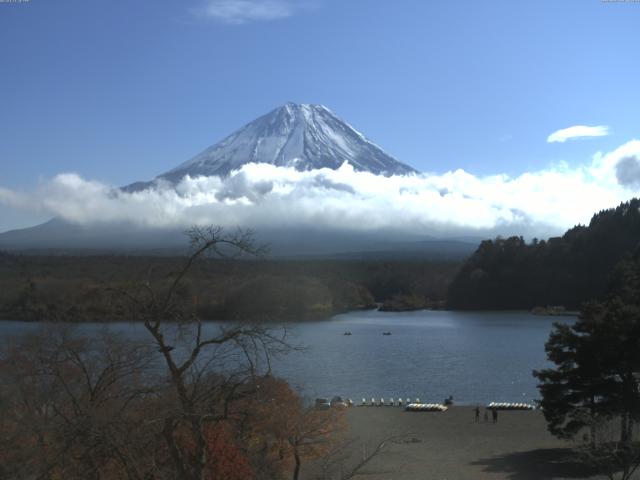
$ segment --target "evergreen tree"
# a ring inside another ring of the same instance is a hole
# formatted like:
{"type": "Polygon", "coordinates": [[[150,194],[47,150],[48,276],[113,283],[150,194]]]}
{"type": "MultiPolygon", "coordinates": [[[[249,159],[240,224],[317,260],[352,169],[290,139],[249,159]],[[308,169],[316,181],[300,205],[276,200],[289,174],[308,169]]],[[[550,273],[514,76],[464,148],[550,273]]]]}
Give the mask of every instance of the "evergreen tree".
{"type": "Polygon", "coordinates": [[[539,388],[542,398],[541,404],[550,432],[561,438],[571,438],[588,429],[589,433],[589,459],[598,458],[602,467],[605,461],[622,471],[622,478],[627,478],[640,463],[640,447],[634,436],[634,426],[640,419],[640,258],[625,258],[616,268],[612,277],[610,294],[605,301],[585,303],[580,318],[572,325],[556,324],[545,347],[549,359],[556,367],[533,372],[540,381],[539,388]],[[619,420],[618,439],[600,438],[600,433],[605,431],[603,427],[619,420]]]}
{"type": "Polygon", "coordinates": [[[539,306],[562,305],[569,309],[578,309],[583,302],[596,298],[600,299],[606,294],[608,274],[626,253],[634,251],[640,243],[640,199],[633,199],[613,209],[602,211],[594,215],[587,227],[579,225],[570,229],[561,237],[527,243],[521,237],[499,238],[483,241],[475,252],[464,264],[449,287],[447,302],[450,307],[457,309],[529,309],[539,306]]]}

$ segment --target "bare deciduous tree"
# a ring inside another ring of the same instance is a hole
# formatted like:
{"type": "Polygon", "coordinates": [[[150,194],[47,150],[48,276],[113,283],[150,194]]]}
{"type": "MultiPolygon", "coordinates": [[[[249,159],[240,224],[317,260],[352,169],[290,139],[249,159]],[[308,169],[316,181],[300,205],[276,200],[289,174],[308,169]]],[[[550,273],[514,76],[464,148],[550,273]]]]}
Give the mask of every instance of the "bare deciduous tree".
{"type": "Polygon", "coordinates": [[[105,472],[116,470],[126,472],[126,479],[144,479],[142,472],[148,470],[150,459],[147,446],[151,441],[141,423],[143,419],[138,412],[156,392],[147,378],[143,379],[140,374],[146,371],[151,358],[145,345],[133,345],[113,335],[105,334],[96,339],[81,338],[70,329],[48,329],[43,333],[29,337],[5,352],[0,363],[0,400],[2,404],[1,428],[2,455],[6,478],[102,478],[105,472]]]}
{"type": "Polygon", "coordinates": [[[197,260],[206,255],[235,258],[244,255],[261,256],[265,249],[254,246],[252,232],[240,230],[228,235],[221,227],[193,227],[188,233],[191,245],[191,252],[182,268],[168,282],[165,288],[149,281],[133,290],[120,291],[128,298],[136,318],[143,320],[145,329],[150,333],[166,365],[176,401],[165,413],[162,432],[171,460],[181,479],[203,480],[211,461],[207,440],[207,429],[211,424],[228,419],[229,404],[253,394],[253,379],[265,370],[262,364],[266,364],[266,373],[270,370],[270,355],[286,351],[290,348],[286,341],[286,330],[276,332],[261,325],[238,325],[213,329],[205,327],[192,306],[194,302],[186,301],[181,292],[182,283],[197,260]],[[215,365],[216,375],[207,375],[215,365]],[[189,438],[189,447],[185,449],[185,436],[189,438]],[[179,349],[171,341],[180,340],[179,349]]]}
{"type": "Polygon", "coordinates": [[[390,434],[385,436],[374,444],[372,448],[368,448],[368,444],[360,442],[357,438],[346,439],[341,442],[334,443],[331,449],[327,450],[324,455],[320,458],[321,473],[316,480],[350,480],[359,474],[363,474],[365,467],[383,452],[384,447],[393,442],[399,442],[406,438],[410,437],[413,433],[403,433],[401,434],[390,434]]]}
{"type": "Polygon", "coordinates": [[[271,357],[291,350],[285,329],[272,329],[260,324],[208,324],[196,316],[195,299],[190,297],[185,281],[198,259],[209,254],[231,258],[243,255],[261,255],[262,249],[254,247],[250,232],[225,233],[220,227],[190,229],[191,252],[178,272],[162,278],[150,271],[147,280],[110,290],[126,307],[131,320],[140,321],[146,334],[141,342],[106,333],[94,339],[72,329],[49,329],[1,352],[0,361],[0,477],[20,479],[99,479],[156,480],[169,479],[192,480],[216,479],[235,480],[298,477],[303,459],[323,455],[333,444],[332,435],[338,431],[337,411],[321,412],[306,407],[284,381],[271,377],[271,357]],[[285,393],[280,403],[273,401],[280,391],[285,393]]]}
{"type": "Polygon", "coordinates": [[[619,442],[619,428],[613,421],[605,419],[595,419],[590,429],[590,441],[583,444],[578,450],[578,458],[581,462],[597,471],[606,475],[611,480],[629,480],[640,467],[640,441],[619,442]]]}

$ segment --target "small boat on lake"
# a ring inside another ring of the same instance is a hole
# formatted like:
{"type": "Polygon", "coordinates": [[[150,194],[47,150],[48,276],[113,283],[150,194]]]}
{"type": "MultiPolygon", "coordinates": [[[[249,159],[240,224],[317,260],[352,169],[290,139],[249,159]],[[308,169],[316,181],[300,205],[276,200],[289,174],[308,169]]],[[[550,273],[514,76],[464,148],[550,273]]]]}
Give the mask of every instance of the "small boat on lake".
{"type": "Polygon", "coordinates": [[[353,334],[349,331],[345,331],[344,334],[345,336],[349,336],[353,334]]]}
{"type": "Polygon", "coordinates": [[[392,335],[392,333],[390,332],[383,332],[382,334],[386,336],[392,335]]]}

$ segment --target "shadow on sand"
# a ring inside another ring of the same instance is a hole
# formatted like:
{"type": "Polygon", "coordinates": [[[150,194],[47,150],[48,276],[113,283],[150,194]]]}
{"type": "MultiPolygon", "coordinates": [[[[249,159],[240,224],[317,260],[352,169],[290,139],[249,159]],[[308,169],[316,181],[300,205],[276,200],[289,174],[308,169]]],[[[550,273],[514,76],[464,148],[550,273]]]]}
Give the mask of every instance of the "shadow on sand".
{"type": "Polygon", "coordinates": [[[493,457],[472,462],[473,465],[483,466],[486,473],[505,473],[510,480],[536,480],[565,479],[585,479],[598,473],[577,462],[573,450],[568,448],[555,448],[553,449],[539,449],[493,457]]]}

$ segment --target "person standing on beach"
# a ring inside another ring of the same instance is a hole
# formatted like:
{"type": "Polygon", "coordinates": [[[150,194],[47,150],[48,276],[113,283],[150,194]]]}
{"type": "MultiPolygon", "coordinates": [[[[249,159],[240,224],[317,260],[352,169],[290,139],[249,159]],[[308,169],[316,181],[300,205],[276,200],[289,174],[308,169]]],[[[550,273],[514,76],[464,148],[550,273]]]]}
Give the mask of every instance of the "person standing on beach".
{"type": "Polygon", "coordinates": [[[474,410],[475,414],[475,422],[478,423],[480,418],[480,410],[479,406],[476,406],[474,410]]]}
{"type": "Polygon", "coordinates": [[[498,412],[496,408],[493,408],[491,409],[492,413],[492,419],[494,424],[496,424],[498,421],[498,412]]]}

